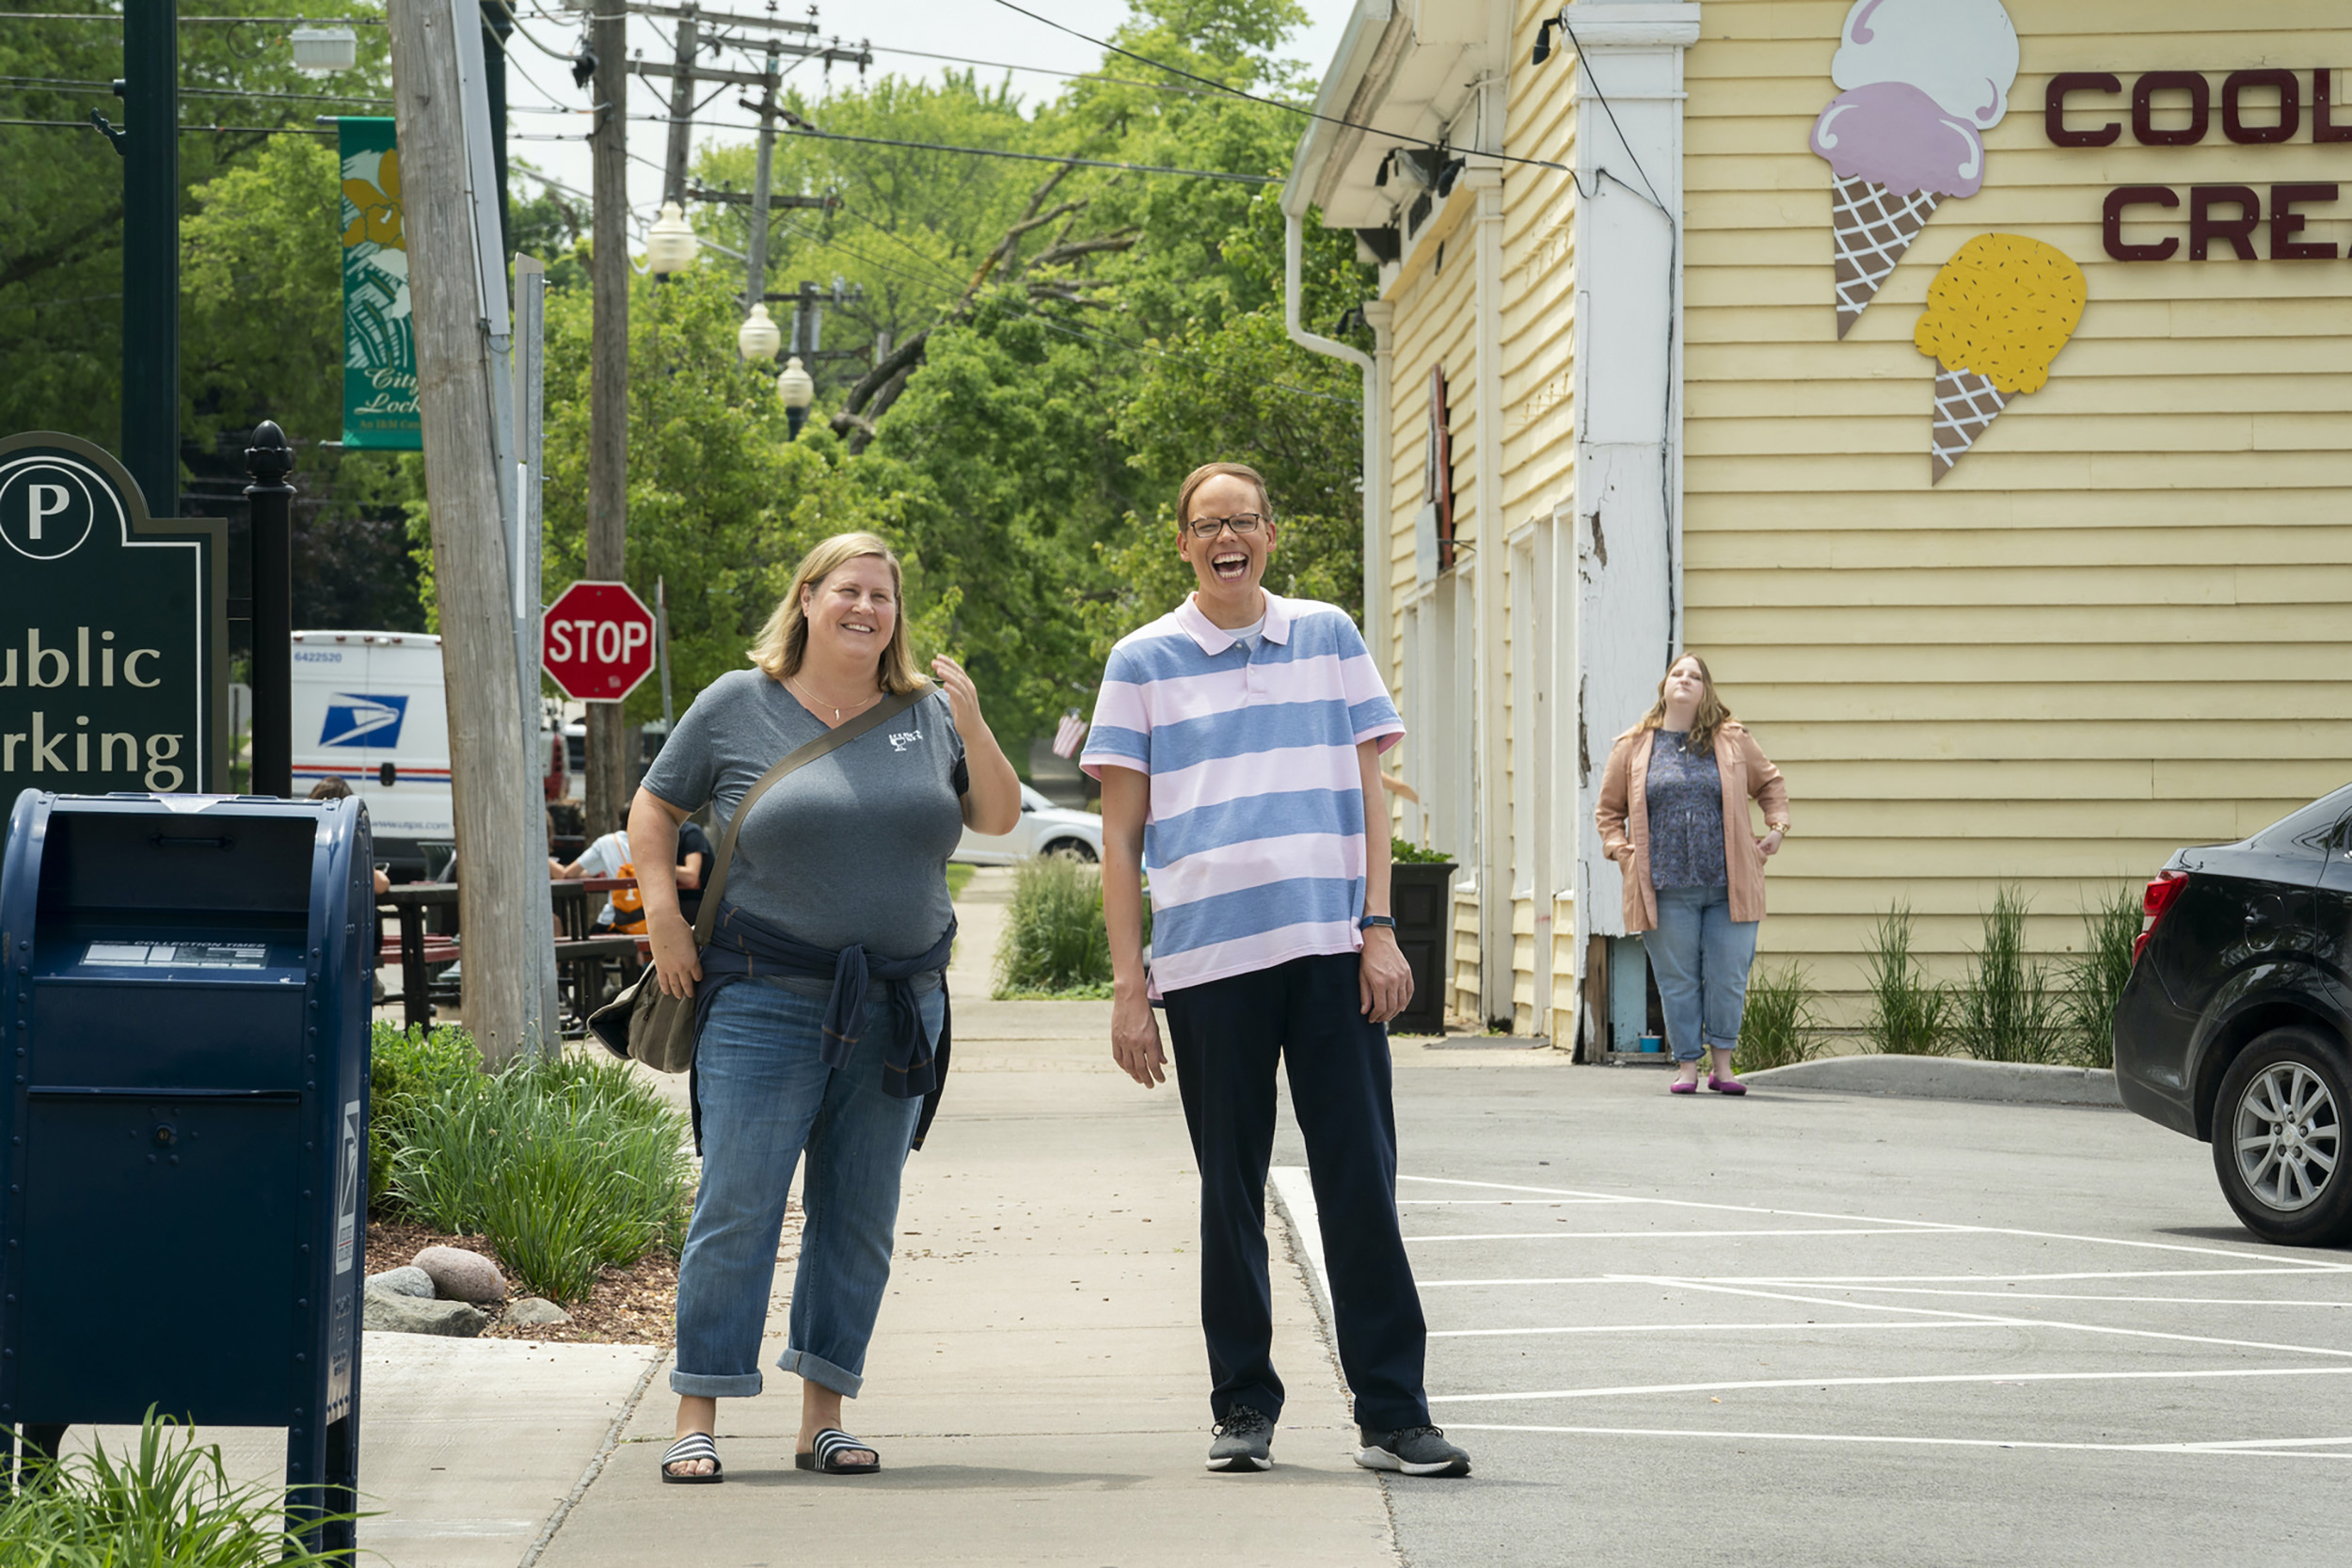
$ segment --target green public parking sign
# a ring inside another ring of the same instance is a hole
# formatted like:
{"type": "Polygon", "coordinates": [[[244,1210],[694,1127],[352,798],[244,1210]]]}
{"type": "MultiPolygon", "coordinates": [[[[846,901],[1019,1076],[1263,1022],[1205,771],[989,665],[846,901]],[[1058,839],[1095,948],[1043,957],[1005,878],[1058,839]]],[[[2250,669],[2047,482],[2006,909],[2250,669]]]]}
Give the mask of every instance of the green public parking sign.
{"type": "Polygon", "coordinates": [[[57,433],[30,433],[0,440],[0,807],[26,787],[61,793],[218,792],[225,784],[227,602],[223,578],[226,524],[216,520],[150,518],[142,494],[117,459],[87,442],[57,433]]]}

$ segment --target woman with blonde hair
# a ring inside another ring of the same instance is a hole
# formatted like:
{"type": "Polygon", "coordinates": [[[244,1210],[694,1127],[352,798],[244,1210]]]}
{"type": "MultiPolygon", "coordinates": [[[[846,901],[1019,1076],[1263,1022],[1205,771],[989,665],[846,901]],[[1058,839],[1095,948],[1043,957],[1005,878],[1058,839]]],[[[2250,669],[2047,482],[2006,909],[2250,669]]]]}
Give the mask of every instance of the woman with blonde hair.
{"type": "Polygon", "coordinates": [[[879,536],[849,532],[812,548],[742,669],[713,681],[680,720],[635,796],[628,826],[659,983],[668,994],[698,1004],[693,1101],[704,1169],[678,1274],[676,1438],[660,1465],[664,1482],[713,1484],[723,1478],[715,1445],[716,1400],[760,1393],[758,1358],[787,1192],[804,1151],[804,1226],[782,1368],[803,1379],[797,1465],[829,1475],[873,1474],[879,1452],[841,1429],[843,1398],[855,1396],[889,1272],[902,1168],[935,1107],[947,1048],[945,971],[955,925],[944,870],[965,828],[1001,835],[1020,821],[1020,781],[984,721],[973,682],[951,658],[933,659],[937,688],[918,674],[908,648],[899,562],[879,536]],[[698,953],[672,876],[678,824],[709,801],[722,833],[754,786],[780,760],[893,699],[902,710],[778,778],[743,814],[709,942],[698,953]]]}
{"type": "Polygon", "coordinates": [[[1672,663],[1645,717],[1613,744],[1595,816],[1606,854],[1621,865],[1627,931],[1641,934],[1661,999],[1668,1039],[1679,1067],[1670,1093],[1695,1093],[1702,1055],[1712,1051],[1708,1088],[1730,1095],[1745,1094],[1731,1069],[1765,901],[1765,861],[1777,852],[1789,830],[1787,784],[1746,728],[1732,718],[1701,657],[1686,653],[1672,663]],[[1759,803],[1768,832],[1752,834],[1747,801],[1759,803]]]}

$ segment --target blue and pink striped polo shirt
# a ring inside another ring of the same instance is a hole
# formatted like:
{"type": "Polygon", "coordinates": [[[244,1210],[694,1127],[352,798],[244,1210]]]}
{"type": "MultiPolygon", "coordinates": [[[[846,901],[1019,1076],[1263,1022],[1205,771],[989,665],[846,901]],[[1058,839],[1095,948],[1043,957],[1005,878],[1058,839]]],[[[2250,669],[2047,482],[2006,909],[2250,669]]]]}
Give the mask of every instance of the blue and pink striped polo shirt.
{"type": "Polygon", "coordinates": [[[1118,642],[1110,657],[1080,766],[1098,779],[1106,766],[1137,769],[1151,780],[1144,857],[1152,898],[1152,990],[1162,993],[1273,966],[1299,957],[1360,950],[1366,872],[1365,814],[1356,746],[1375,739],[1383,752],[1402,737],[1405,728],[1355,623],[1335,605],[1268,594],[1261,641],[1254,653],[1212,623],[1191,600],[1118,642]]]}

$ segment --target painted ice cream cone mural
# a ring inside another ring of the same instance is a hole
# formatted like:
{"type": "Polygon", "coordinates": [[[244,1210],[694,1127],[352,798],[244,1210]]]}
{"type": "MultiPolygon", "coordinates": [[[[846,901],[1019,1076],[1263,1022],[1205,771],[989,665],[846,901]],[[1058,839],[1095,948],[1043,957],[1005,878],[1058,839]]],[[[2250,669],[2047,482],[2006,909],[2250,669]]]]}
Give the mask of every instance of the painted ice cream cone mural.
{"type": "Polygon", "coordinates": [[[1971,239],[1942,267],[1929,288],[1927,307],[1915,330],[1915,345],[1938,362],[1931,436],[1931,483],[1939,483],[2013,399],[2044,387],[2053,362],[2079,325],[2088,293],[2084,275],[2074,261],[2049,245],[2023,236],[1989,232],[1971,239]]]}
{"type": "Polygon", "coordinates": [[[1833,226],[1837,336],[1843,340],[1943,199],[1974,196],[1984,182],[1985,152],[1980,134],[2001,120],[2019,65],[2019,42],[2000,0],[1856,0],[1847,17],[1831,73],[1841,91],[1818,117],[1811,135],[1812,151],[1831,164],[1834,178],[1833,226]]]}

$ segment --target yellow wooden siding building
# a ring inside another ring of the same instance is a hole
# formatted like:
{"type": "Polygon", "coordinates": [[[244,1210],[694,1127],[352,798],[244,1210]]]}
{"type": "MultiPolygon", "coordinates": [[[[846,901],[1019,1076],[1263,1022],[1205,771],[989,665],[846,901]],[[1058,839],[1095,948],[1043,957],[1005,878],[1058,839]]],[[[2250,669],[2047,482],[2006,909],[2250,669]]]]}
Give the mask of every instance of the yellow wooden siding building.
{"type": "MultiPolygon", "coordinates": [[[[2322,87],[2352,127],[2352,8],[2306,0],[2222,8],[2178,0],[1948,0],[1953,8],[2014,24],[2014,77],[1998,121],[1981,129],[1980,190],[1945,198],[1841,341],[1833,307],[1832,166],[1807,140],[1831,98],[1851,1],[1361,0],[1320,106],[1381,134],[1315,129],[1305,138],[1285,204],[1358,231],[1380,267],[1379,485],[1368,531],[1371,634],[1412,729],[1395,762],[1422,802],[1398,806],[1398,829],[1458,858],[1454,1009],[1567,1045],[1585,1034],[1580,986],[1621,920],[1588,820],[1608,741],[1647,705],[1671,646],[1697,650],[1789,782],[1797,832],[1773,866],[1760,962],[1803,961],[1849,1023],[1875,920],[1907,902],[1933,968],[1957,975],[1997,886],[2015,884],[2033,901],[2032,941],[2053,955],[2081,942],[2080,909],[2137,887],[2180,844],[2238,838],[2352,773],[2344,672],[2352,614],[2352,201],[2336,202],[2352,141],[2319,141],[2322,87]],[[1939,270],[1984,234],[2023,235],[2077,263],[2088,303],[2039,390],[2018,391],[1940,483],[1931,483],[1930,416],[1938,366],[1913,342],[1939,270]],[[1442,371],[1455,558],[1447,569],[1430,548],[1433,372],[1442,371]],[[2174,191],[2182,205],[2129,204],[2110,234],[2109,194],[2136,185],[2174,191]],[[2296,82],[2297,133],[2265,141],[2283,115],[2277,71],[2296,82]],[[2193,110],[2191,76],[2211,100],[2207,135],[2183,146],[2193,110]],[[2229,221],[2245,215],[2227,187],[2261,204],[2242,258],[2229,221]],[[2057,75],[2091,80],[2068,91],[2055,131],[2044,105],[2057,75]],[[2115,258],[2169,237],[2184,242],[2166,261],[2115,258]],[[2285,186],[2306,189],[2282,230],[2272,219],[2285,186]],[[2190,258],[2196,216],[2210,218],[2206,259],[2190,258]],[[2299,244],[2334,248],[2335,259],[2273,257],[2299,244]]],[[[1881,31],[1906,22],[1924,0],[1884,0],[1881,31]]]]}

